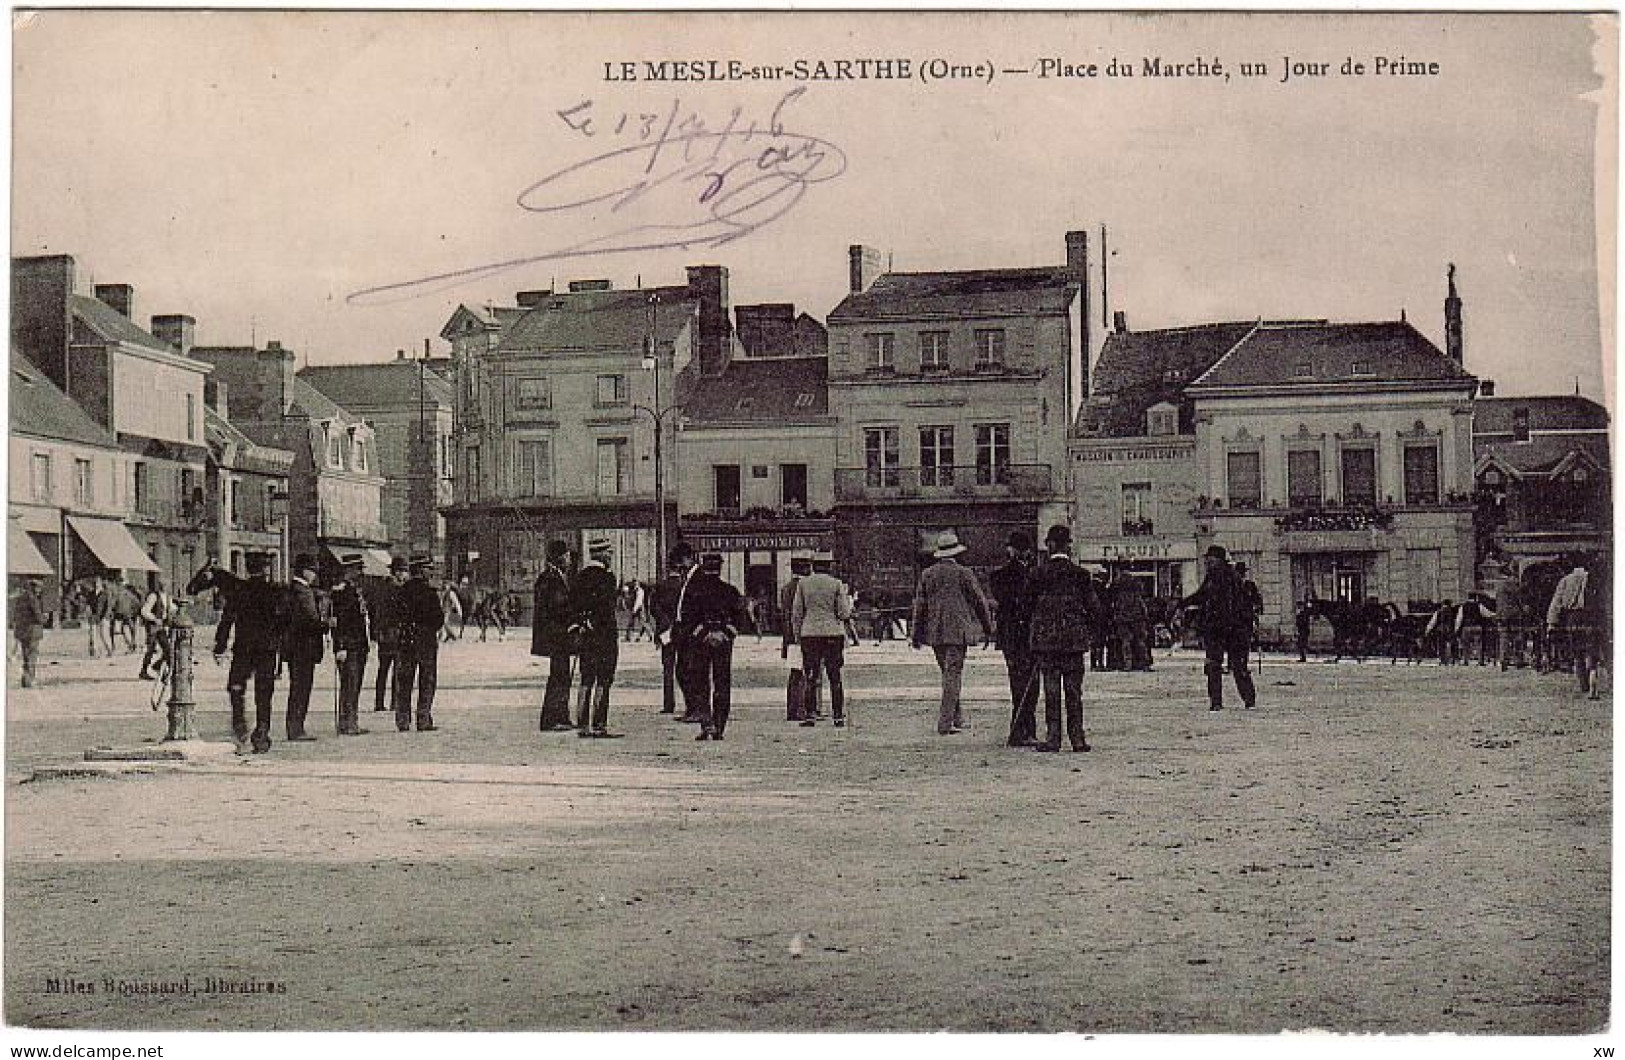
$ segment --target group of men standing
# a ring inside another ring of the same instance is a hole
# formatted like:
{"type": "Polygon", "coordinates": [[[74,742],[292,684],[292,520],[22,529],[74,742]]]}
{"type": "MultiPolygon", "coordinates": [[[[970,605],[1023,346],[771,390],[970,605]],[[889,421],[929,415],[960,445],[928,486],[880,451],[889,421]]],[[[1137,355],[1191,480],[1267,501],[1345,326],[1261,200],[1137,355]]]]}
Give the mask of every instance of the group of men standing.
{"type": "Polygon", "coordinates": [[[271,581],[269,557],[251,556],[245,561],[247,577],[237,577],[210,564],[194,578],[188,592],[214,588],[224,603],[213,650],[217,661],[230,653],[227,687],[234,736],[241,752],[266,753],[269,749],[275,682],[285,664],[290,682],[285,713],[285,736],[291,743],[316,740],[307,725],[315,668],[324,659],[329,638],[338,670],[337,732],[345,737],[368,734],[359,724],[359,703],[369,652],[376,646],[378,661],[376,710],[383,711],[387,683],[393,669],[393,710],[398,731],[435,731],[432,709],[437,684],[438,634],[444,618],[438,595],[428,579],[433,562],[425,557],[392,561],[390,581],[375,593],[371,604],[361,588],[362,558],[356,554],[342,558],[342,580],[327,593],[317,587],[317,566],[312,556],[297,556],[287,586],[271,581]],[[255,725],[250,730],[245,712],[249,680],[254,686],[255,725]],[[418,694],[415,713],[411,697],[415,686],[418,694]]]}

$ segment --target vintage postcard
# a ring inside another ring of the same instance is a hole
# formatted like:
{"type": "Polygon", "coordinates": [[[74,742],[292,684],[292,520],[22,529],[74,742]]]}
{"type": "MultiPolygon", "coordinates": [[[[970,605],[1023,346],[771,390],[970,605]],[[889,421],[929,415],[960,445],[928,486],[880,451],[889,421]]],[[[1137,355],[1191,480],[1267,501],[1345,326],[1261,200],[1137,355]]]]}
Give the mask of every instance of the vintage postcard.
{"type": "MultiPolygon", "coordinates": [[[[1302,1032],[1525,1042],[1611,1056],[1613,422],[1619,25],[1615,13],[469,12],[16,9],[13,13],[4,986],[6,1037],[57,1056],[154,1055],[184,1032],[633,1032],[887,1032],[1089,1036],[1127,1052],[1152,1035],[1244,1035],[1284,1052],[1302,1032]]],[[[353,1037],[298,1041],[320,1051],[384,1046],[353,1037]]]]}

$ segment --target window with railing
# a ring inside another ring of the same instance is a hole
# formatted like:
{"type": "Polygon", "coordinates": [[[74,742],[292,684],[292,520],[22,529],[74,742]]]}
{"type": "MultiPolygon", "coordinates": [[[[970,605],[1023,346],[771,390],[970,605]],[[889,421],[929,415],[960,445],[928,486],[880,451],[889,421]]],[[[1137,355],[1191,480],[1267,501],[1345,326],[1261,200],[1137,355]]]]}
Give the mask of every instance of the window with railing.
{"type": "Polygon", "coordinates": [[[82,507],[91,507],[95,504],[94,490],[93,466],[91,460],[81,459],[75,459],[75,490],[77,503],[82,507]]]}
{"type": "Polygon", "coordinates": [[[1440,497],[1438,463],[1438,447],[1433,444],[1412,444],[1404,446],[1404,493],[1405,503],[1411,505],[1435,505],[1439,503],[1440,497]]]}
{"type": "Polygon", "coordinates": [[[1230,452],[1227,456],[1227,498],[1231,508],[1259,508],[1262,502],[1261,455],[1257,450],[1230,452]]]}
{"type": "Polygon", "coordinates": [[[1321,468],[1321,453],[1317,450],[1301,449],[1289,451],[1287,455],[1288,485],[1288,502],[1291,507],[1310,507],[1319,506],[1323,499],[1321,468]]]}
{"type": "Polygon", "coordinates": [[[521,439],[514,442],[511,484],[514,494],[519,497],[546,497],[552,495],[552,466],[550,441],[546,439],[521,439]]]}
{"type": "Polygon", "coordinates": [[[864,432],[866,483],[871,488],[899,486],[899,433],[896,427],[878,428],[866,428],[864,432]]]}
{"type": "Polygon", "coordinates": [[[978,424],[975,429],[976,437],[976,476],[978,485],[990,485],[1006,481],[1011,460],[1010,425],[1006,423],[978,424]]]}
{"type": "Polygon", "coordinates": [[[628,493],[630,486],[630,468],[628,460],[629,442],[624,438],[600,438],[596,444],[597,488],[599,496],[614,496],[628,493]]]}
{"type": "Polygon", "coordinates": [[[1376,452],[1373,446],[1362,445],[1343,449],[1341,455],[1341,498],[1345,505],[1375,505],[1377,498],[1376,452]]]}
{"type": "Polygon", "coordinates": [[[952,426],[927,426],[919,429],[921,462],[920,473],[922,486],[952,486],[954,482],[954,434],[952,426]]]}

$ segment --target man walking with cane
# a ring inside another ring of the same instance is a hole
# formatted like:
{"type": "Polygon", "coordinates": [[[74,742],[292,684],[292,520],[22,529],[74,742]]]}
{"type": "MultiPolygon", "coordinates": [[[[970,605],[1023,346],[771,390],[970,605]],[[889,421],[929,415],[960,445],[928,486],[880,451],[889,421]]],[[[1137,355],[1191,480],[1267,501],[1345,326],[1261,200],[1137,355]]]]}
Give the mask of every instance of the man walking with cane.
{"type": "Polygon", "coordinates": [[[1032,535],[1020,530],[1011,533],[1007,541],[1008,561],[990,575],[990,587],[997,607],[995,637],[995,644],[1004,655],[1012,700],[1011,723],[1007,743],[1011,748],[1036,745],[1036,709],[1039,687],[1038,672],[1029,645],[1031,609],[1028,590],[1034,564],[1032,535]]]}
{"type": "Polygon", "coordinates": [[[367,731],[359,726],[359,700],[369,652],[370,618],[366,602],[358,584],[363,570],[363,558],[357,554],[349,554],[342,561],[342,579],[331,594],[334,625],[332,636],[337,676],[337,733],[342,736],[365,735],[367,731]]]}

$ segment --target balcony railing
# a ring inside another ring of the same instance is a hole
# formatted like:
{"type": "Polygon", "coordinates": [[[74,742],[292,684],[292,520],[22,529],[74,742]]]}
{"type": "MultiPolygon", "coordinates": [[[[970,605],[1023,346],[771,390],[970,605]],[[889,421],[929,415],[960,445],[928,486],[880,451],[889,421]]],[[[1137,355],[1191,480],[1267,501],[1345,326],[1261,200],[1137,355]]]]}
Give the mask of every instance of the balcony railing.
{"type": "Polygon", "coordinates": [[[159,525],[178,526],[191,526],[202,522],[207,513],[209,503],[205,500],[192,501],[166,497],[143,496],[138,498],[134,506],[134,515],[159,525]]]}
{"type": "Polygon", "coordinates": [[[1124,537],[1153,536],[1154,530],[1152,521],[1148,519],[1125,519],[1122,523],[1122,533],[1124,537]]]}
{"type": "Polygon", "coordinates": [[[1051,467],[1041,464],[999,464],[985,465],[922,467],[848,468],[835,470],[835,495],[837,502],[873,502],[927,500],[933,501],[1027,499],[1041,498],[1053,492],[1051,467]]]}

